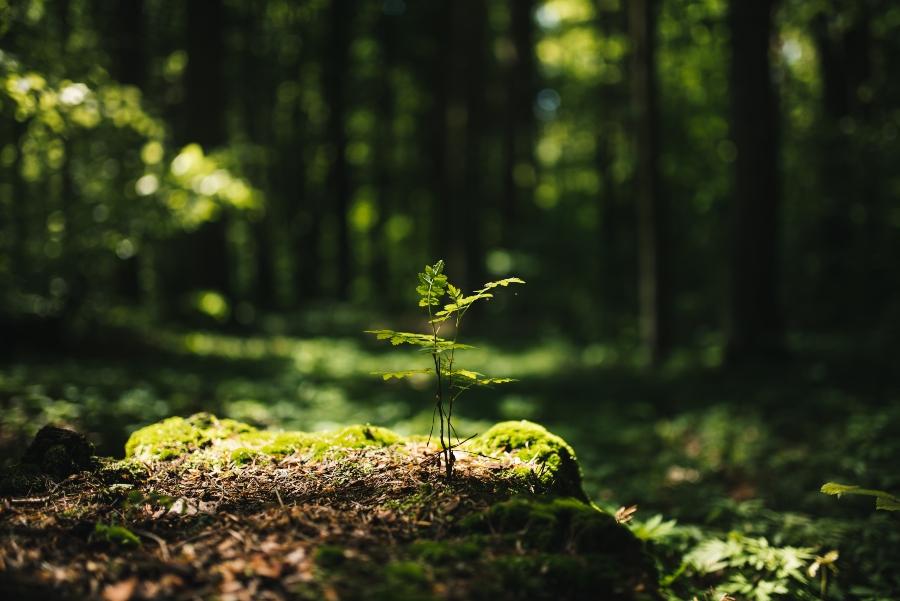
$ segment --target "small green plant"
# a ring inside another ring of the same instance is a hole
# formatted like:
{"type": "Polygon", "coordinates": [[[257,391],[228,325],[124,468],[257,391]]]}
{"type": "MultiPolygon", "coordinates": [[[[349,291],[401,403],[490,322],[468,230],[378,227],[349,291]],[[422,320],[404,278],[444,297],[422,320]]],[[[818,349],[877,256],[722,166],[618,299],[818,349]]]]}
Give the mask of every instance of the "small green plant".
{"type": "Polygon", "coordinates": [[[824,484],[821,488],[821,492],[827,494],[839,497],[843,495],[857,495],[874,497],[876,501],[876,509],[888,511],[900,511],[900,498],[887,492],[873,489],[863,489],[856,485],[848,485],[831,482],[824,484]]]}
{"type": "Polygon", "coordinates": [[[105,524],[101,522],[97,522],[93,532],[89,538],[93,541],[98,541],[125,547],[133,547],[140,546],[141,542],[137,535],[130,530],[123,526],[114,524],[105,524]]]}
{"type": "MultiPolygon", "coordinates": [[[[415,290],[419,297],[418,304],[427,314],[430,333],[413,333],[382,329],[365,331],[376,336],[380,340],[388,340],[394,345],[407,344],[420,347],[421,351],[430,355],[433,367],[393,372],[380,372],[383,380],[407,378],[417,374],[435,374],[435,406],[433,416],[438,416],[441,451],[447,478],[452,479],[455,458],[452,450],[461,444],[452,421],[455,402],[463,392],[474,386],[487,386],[512,382],[511,378],[490,378],[478,372],[461,369],[455,363],[455,351],[474,347],[457,342],[463,318],[475,302],[493,298],[492,290],[512,284],[525,284],[523,280],[513,277],[487,283],[470,295],[466,295],[457,287],[449,282],[444,272],[444,260],[439,260],[433,265],[426,265],[424,271],[418,274],[418,284],[415,290]],[[439,333],[449,322],[453,327],[452,338],[440,338],[439,333]],[[453,436],[457,442],[452,444],[453,436]]],[[[434,417],[432,423],[432,435],[434,430],[434,417]]]]}

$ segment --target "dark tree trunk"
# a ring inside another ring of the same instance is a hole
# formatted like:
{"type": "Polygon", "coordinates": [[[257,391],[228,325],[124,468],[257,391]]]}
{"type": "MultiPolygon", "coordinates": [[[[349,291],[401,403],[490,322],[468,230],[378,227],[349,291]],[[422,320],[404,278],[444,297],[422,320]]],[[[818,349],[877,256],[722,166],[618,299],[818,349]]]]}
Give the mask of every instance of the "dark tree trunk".
{"type": "MultiPolygon", "coordinates": [[[[187,16],[186,37],[188,60],[185,76],[185,97],[186,126],[180,138],[181,143],[199,143],[207,153],[224,143],[224,95],[225,91],[223,74],[224,50],[223,38],[224,10],[222,0],[192,0],[186,4],[187,16]]],[[[169,276],[177,302],[184,293],[194,289],[212,289],[224,294],[231,302],[233,298],[230,274],[226,216],[220,215],[217,219],[203,224],[195,231],[182,236],[171,245],[170,260],[174,260],[169,276]]]]}
{"type": "Polygon", "coordinates": [[[145,35],[144,0],[120,0],[113,3],[113,25],[109,40],[111,45],[112,57],[112,75],[119,82],[136,86],[142,89],[146,84],[146,54],[144,46],[145,35]]]}
{"type": "Polygon", "coordinates": [[[433,172],[430,182],[433,202],[429,215],[429,263],[439,258],[449,259],[448,241],[452,230],[452,217],[451,208],[453,195],[451,191],[452,176],[448,162],[448,143],[449,135],[448,114],[451,104],[450,96],[452,85],[450,73],[454,60],[452,16],[454,12],[453,7],[453,0],[443,0],[438,3],[432,18],[432,37],[437,41],[430,76],[432,102],[430,114],[428,119],[430,127],[429,143],[433,172]]]}
{"type": "Polygon", "coordinates": [[[11,166],[11,172],[12,210],[14,211],[15,233],[12,243],[12,252],[13,262],[11,272],[20,278],[17,286],[23,286],[26,282],[24,281],[30,271],[30,258],[28,250],[28,243],[30,231],[28,207],[30,203],[25,201],[27,190],[22,174],[23,153],[22,139],[27,129],[27,124],[14,119],[12,119],[12,139],[16,149],[15,159],[11,166]]]}
{"type": "MultiPolygon", "coordinates": [[[[602,181],[597,199],[600,219],[597,238],[596,285],[593,289],[601,310],[597,312],[600,319],[600,333],[608,338],[618,336],[616,316],[627,314],[634,305],[634,293],[635,289],[634,270],[622,257],[623,248],[632,254],[636,244],[625,232],[633,232],[634,212],[629,199],[620,191],[613,172],[616,151],[614,133],[629,105],[628,82],[614,83],[601,82],[598,87],[597,118],[599,130],[596,140],[595,166],[602,181]]],[[[599,16],[598,28],[601,38],[609,38],[627,33],[628,16],[625,9],[618,7],[614,8],[599,0],[595,3],[599,16]]]]}
{"type": "Polygon", "coordinates": [[[732,0],[729,17],[732,47],[731,72],[732,137],[737,149],[735,165],[733,224],[733,258],[731,268],[730,316],[727,357],[732,362],[773,357],[783,352],[783,321],[778,295],[778,227],[780,203],[778,168],[778,125],[777,102],[770,64],[770,48],[776,0],[732,0]]]}
{"type": "Polygon", "coordinates": [[[485,4],[479,0],[469,0],[466,11],[468,23],[463,25],[465,31],[460,52],[465,58],[465,76],[463,81],[466,92],[465,99],[465,112],[464,173],[463,194],[455,202],[458,216],[455,222],[456,230],[454,238],[457,246],[462,246],[463,265],[465,272],[460,281],[470,290],[484,282],[484,247],[481,223],[484,217],[485,194],[483,173],[486,162],[483,150],[486,141],[485,130],[488,126],[486,87],[486,66],[489,54],[487,48],[487,12],[485,4]]]}
{"type": "MultiPolygon", "coordinates": [[[[812,25],[819,61],[819,71],[822,81],[822,101],[824,121],[821,131],[820,149],[815,158],[818,162],[823,215],[820,223],[822,251],[822,276],[815,284],[814,293],[832,299],[825,314],[815,316],[824,320],[835,320],[859,313],[859,307],[853,305],[854,296],[847,291],[864,288],[870,273],[860,268],[861,264],[871,265],[866,252],[855,254],[878,237],[874,231],[859,232],[850,219],[850,210],[856,198],[865,202],[878,197],[867,174],[868,148],[854,146],[857,138],[844,129],[846,120],[865,121],[869,104],[861,101],[859,91],[869,81],[871,74],[871,49],[870,18],[865,1],[839,11],[827,10],[816,16],[812,25]]],[[[877,203],[868,202],[869,226],[879,221],[877,203]]]]}
{"type": "Polygon", "coordinates": [[[533,108],[536,90],[536,79],[534,49],[534,22],[533,18],[534,0],[510,0],[510,31],[514,53],[508,66],[507,101],[505,109],[503,196],[500,214],[502,218],[502,242],[507,245],[512,244],[516,236],[516,225],[522,208],[530,205],[535,174],[535,163],[533,153],[535,132],[533,108]]]}
{"type": "Polygon", "coordinates": [[[185,76],[187,120],[184,142],[195,142],[201,144],[206,152],[224,143],[224,81],[223,74],[224,52],[223,36],[224,20],[224,9],[222,0],[192,0],[187,3],[187,29],[186,33],[188,60],[185,76]]]}
{"type": "Polygon", "coordinates": [[[348,300],[351,281],[351,254],[348,212],[351,191],[350,174],[346,158],[347,138],[345,127],[347,100],[345,84],[349,75],[348,51],[350,40],[350,21],[354,11],[347,0],[333,0],[330,4],[330,20],[328,42],[329,63],[324,70],[324,87],[329,110],[328,117],[328,131],[331,150],[331,162],[328,186],[329,196],[336,227],[336,296],[342,300],[348,300]]]}
{"type": "Polygon", "coordinates": [[[486,13],[482,3],[471,0],[445,2],[436,14],[436,22],[439,38],[436,75],[434,82],[433,153],[436,177],[435,197],[436,203],[432,217],[433,257],[446,259],[450,279],[463,287],[478,285],[482,276],[483,254],[480,224],[483,184],[480,173],[483,163],[479,143],[486,123],[484,94],[486,50],[486,13]]]}
{"type": "MultiPolygon", "coordinates": [[[[146,54],[144,46],[145,34],[144,0],[122,0],[112,4],[112,18],[108,25],[107,39],[112,60],[111,65],[111,74],[116,81],[143,89],[146,85],[146,54]]],[[[115,287],[119,296],[131,302],[139,302],[141,295],[138,256],[118,260],[115,269],[115,287]]]]}
{"type": "MultiPolygon", "coordinates": [[[[240,98],[241,118],[244,134],[253,146],[260,149],[272,146],[271,128],[266,127],[265,117],[271,110],[275,85],[269,63],[262,53],[263,36],[261,24],[264,17],[264,6],[256,3],[247,3],[241,10],[240,30],[241,34],[240,70],[241,74],[239,86],[234,92],[240,98]]],[[[254,242],[254,272],[252,298],[257,307],[268,310],[276,308],[276,290],[275,255],[273,247],[273,234],[281,222],[281,194],[273,193],[268,176],[270,172],[269,163],[282,157],[282,152],[271,158],[268,153],[255,152],[244,168],[251,181],[267,191],[265,213],[251,225],[254,242]]]]}
{"type": "Polygon", "coordinates": [[[657,5],[655,0],[630,0],[629,5],[629,26],[632,45],[631,76],[632,103],[635,115],[634,128],[637,160],[636,171],[636,187],[638,238],[639,316],[641,338],[650,363],[657,364],[666,356],[669,349],[669,326],[668,322],[669,294],[665,261],[667,216],[659,175],[659,123],[657,97],[655,26],[657,5]]]}
{"type": "Polygon", "coordinates": [[[385,296],[390,295],[391,290],[388,254],[388,242],[385,238],[385,224],[394,207],[392,202],[395,166],[393,159],[395,102],[392,78],[397,57],[395,15],[383,14],[379,17],[378,28],[378,39],[381,50],[381,72],[378,92],[377,111],[378,112],[374,162],[377,210],[376,222],[370,232],[371,264],[371,276],[375,288],[385,290],[385,296]]]}

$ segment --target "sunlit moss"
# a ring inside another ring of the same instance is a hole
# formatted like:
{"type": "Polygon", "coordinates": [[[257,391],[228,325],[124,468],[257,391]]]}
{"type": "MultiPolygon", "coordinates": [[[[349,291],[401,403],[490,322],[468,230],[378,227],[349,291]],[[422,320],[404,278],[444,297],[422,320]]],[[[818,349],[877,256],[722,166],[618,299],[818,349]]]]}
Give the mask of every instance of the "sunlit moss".
{"type": "Polygon", "coordinates": [[[248,463],[263,455],[281,457],[294,453],[306,455],[312,459],[317,459],[349,449],[359,449],[367,447],[384,447],[402,442],[401,437],[388,429],[367,425],[350,426],[336,431],[319,433],[261,431],[241,422],[229,419],[219,419],[209,413],[199,413],[188,418],[172,417],[134,432],[126,443],[126,457],[144,460],[166,460],[199,452],[209,461],[220,462],[248,463]]]}
{"type": "Polygon", "coordinates": [[[470,441],[465,448],[469,451],[496,457],[506,455],[521,463],[517,469],[525,475],[536,474],[538,480],[550,490],[562,494],[584,497],[584,493],[581,487],[581,475],[574,451],[563,439],[547,431],[544,427],[532,422],[522,420],[498,423],[487,431],[470,441]]]}
{"type": "Polygon", "coordinates": [[[235,439],[240,434],[247,434],[257,431],[253,427],[243,423],[228,419],[220,420],[209,413],[199,413],[188,418],[172,417],[138,430],[131,435],[126,443],[126,457],[134,457],[142,459],[170,459],[210,445],[214,442],[229,439],[235,439]]]}

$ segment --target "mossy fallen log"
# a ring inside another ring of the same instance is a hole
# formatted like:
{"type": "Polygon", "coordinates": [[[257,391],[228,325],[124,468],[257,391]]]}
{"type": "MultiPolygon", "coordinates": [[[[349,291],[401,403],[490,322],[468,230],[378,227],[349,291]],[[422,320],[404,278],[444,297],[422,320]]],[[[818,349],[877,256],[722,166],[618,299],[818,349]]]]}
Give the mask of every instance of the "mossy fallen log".
{"type": "Polygon", "coordinates": [[[377,426],[359,425],[322,433],[264,431],[240,422],[199,414],[185,418],[173,417],[137,430],[127,442],[125,459],[100,459],[101,467],[69,477],[32,502],[12,505],[13,511],[0,515],[0,557],[6,558],[4,579],[24,590],[31,584],[61,588],[77,597],[131,590],[133,597],[221,597],[246,595],[290,599],[318,598],[415,600],[436,599],[658,599],[655,570],[640,541],[612,516],[586,501],[575,453],[564,440],[531,422],[502,422],[459,447],[454,480],[448,482],[440,468],[438,447],[421,437],[405,437],[377,426]],[[65,572],[66,582],[54,581],[65,572]]]}

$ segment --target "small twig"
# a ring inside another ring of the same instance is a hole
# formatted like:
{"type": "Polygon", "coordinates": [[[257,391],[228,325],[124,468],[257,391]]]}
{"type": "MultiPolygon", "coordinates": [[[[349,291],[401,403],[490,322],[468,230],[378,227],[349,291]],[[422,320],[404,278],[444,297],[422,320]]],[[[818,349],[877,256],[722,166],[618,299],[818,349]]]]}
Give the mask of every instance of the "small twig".
{"type": "Polygon", "coordinates": [[[275,494],[279,504],[282,510],[286,516],[288,520],[291,525],[295,525],[293,517],[291,513],[287,508],[284,503],[277,487],[275,489],[275,494]]]}
{"type": "Polygon", "coordinates": [[[43,497],[21,498],[13,498],[9,499],[10,503],[15,504],[19,504],[42,503],[48,501],[52,497],[48,496],[43,497]]]}
{"type": "MultiPolygon", "coordinates": [[[[455,444],[452,444],[446,448],[447,452],[457,448],[476,437],[478,434],[474,434],[463,440],[455,444]]],[[[424,465],[435,457],[440,455],[444,453],[445,449],[442,449],[429,454],[428,454],[424,460],[419,464],[424,465]]],[[[460,450],[459,452],[464,452],[474,454],[479,454],[473,452],[460,450]]]]}
{"type": "Polygon", "coordinates": [[[169,561],[170,557],[167,545],[164,539],[153,533],[141,530],[133,529],[132,530],[134,533],[145,537],[155,541],[159,545],[161,552],[162,557],[164,561],[169,561]]]}
{"type": "Polygon", "coordinates": [[[477,456],[495,461],[501,461],[501,458],[495,457],[478,452],[470,451],[461,449],[456,452],[459,452],[477,456]]]}
{"type": "Polygon", "coordinates": [[[208,537],[217,533],[217,531],[213,530],[209,530],[177,542],[173,544],[173,550],[182,546],[196,541],[200,539],[208,537]]]}

